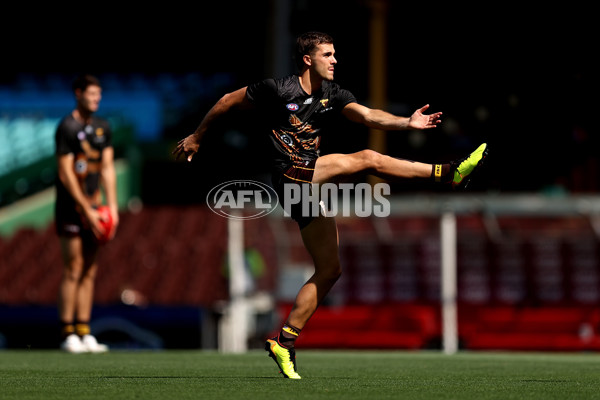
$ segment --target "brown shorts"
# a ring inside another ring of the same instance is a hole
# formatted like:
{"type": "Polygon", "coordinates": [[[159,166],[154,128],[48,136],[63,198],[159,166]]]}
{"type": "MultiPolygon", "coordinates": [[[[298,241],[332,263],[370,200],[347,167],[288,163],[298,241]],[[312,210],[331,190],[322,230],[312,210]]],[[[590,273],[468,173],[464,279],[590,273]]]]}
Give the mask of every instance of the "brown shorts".
{"type": "Polygon", "coordinates": [[[298,224],[300,229],[302,229],[308,225],[315,217],[313,216],[302,216],[302,202],[295,204],[291,204],[287,209],[284,203],[284,186],[291,184],[302,186],[307,185],[311,186],[316,160],[315,160],[300,162],[295,162],[289,165],[289,167],[283,170],[283,172],[274,173],[272,179],[274,188],[278,195],[280,204],[287,210],[290,210],[291,218],[295,220],[298,224]]]}

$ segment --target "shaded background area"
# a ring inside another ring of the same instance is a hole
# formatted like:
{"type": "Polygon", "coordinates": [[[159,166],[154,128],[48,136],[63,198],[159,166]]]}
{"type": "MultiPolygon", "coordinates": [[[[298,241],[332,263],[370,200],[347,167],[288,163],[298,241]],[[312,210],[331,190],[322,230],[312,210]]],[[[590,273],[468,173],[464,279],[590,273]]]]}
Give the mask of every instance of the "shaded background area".
{"type": "MultiPolygon", "coordinates": [[[[33,80],[41,87],[52,76],[66,86],[78,72],[92,72],[104,79],[106,99],[114,90],[135,92],[136,85],[155,86],[168,73],[172,89],[160,99],[161,126],[151,140],[143,139],[131,143],[142,151],[144,176],[143,185],[144,202],[197,201],[204,196],[178,190],[192,180],[197,191],[235,175],[260,175],[269,169],[263,153],[264,137],[252,115],[230,116],[220,134],[213,134],[192,167],[174,163],[169,154],[177,140],[193,131],[209,108],[222,94],[266,77],[281,76],[294,71],[291,59],[294,36],[309,29],[329,32],[336,40],[337,59],[336,81],[353,92],[361,103],[369,105],[369,51],[373,45],[368,32],[375,4],[386,4],[386,27],[385,62],[387,66],[387,109],[406,116],[425,103],[445,114],[441,127],[433,131],[387,133],[387,153],[393,156],[428,161],[445,161],[466,155],[481,142],[488,141],[492,150],[485,181],[477,183],[476,190],[507,191],[591,192],[598,189],[598,163],[594,92],[599,86],[593,58],[593,29],[588,8],[559,6],[525,10],[513,5],[468,7],[454,6],[407,6],[401,2],[351,1],[269,1],[253,2],[206,2],[191,8],[112,8],[88,5],[75,15],[49,8],[2,28],[9,39],[5,45],[1,85],[18,89],[33,80]],[[170,179],[155,179],[159,171],[168,175],[170,179]]],[[[352,152],[367,147],[367,130],[342,120],[323,142],[323,152],[352,152]]],[[[404,182],[393,187],[397,192],[433,189],[422,182],[404,182]]]]}

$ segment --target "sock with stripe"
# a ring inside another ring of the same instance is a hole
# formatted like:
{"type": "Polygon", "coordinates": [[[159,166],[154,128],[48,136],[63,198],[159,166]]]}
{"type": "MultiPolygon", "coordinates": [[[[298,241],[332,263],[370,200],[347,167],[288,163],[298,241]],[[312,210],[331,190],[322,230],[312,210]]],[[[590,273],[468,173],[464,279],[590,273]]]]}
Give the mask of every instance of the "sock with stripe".
{"type": "Polygon", "coordinates": [[[78,321],[75,325],[75,332],[78,336],[82,337],[86,335],[90,334],[90,330],[89,323],[85,322],[78,321]]]}
{"type": "Polygon", "coordinates": [[[450,165],[449,163],[445,164],[433,164],[432,167],[431,178],[435,180],[435,182],[440,182],[445,183],[450,181],[452,177],[450,165]]]}
{"type": "Polygon", "coordinates": [[[71,322],[67,322],[61,321],[61,337],[63,340],[67,338],[70,335],[75,333],[75,327],[73,323],[71,322]]]}
{"type": "Polygon", "coordinates": [[[286,348],[293,348],[296,340],[300,334],[301,330],[297,328],[286,322],[283,326],[280,332],[278,337],[278,341],[280,345],[286,348]]]}

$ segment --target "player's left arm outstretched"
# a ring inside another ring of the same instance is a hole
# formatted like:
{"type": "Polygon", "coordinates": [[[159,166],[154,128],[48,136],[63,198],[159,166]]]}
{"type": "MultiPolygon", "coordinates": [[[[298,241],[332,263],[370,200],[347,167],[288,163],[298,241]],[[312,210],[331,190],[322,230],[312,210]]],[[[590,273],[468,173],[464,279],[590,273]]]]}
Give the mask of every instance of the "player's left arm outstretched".
{"type": "Polygon", "coordinates": [[[418,109],[409,117],[405,117],[397,116],[385,111],[377,109],[372,109],[357,103],[350,103],[344,107],[342,112],[345,117],[352,121],[363,124],[371,128],[386,130],[426,129],[435,128],[441,121],[442,112],[438,112],[431,114],[423,114],[429,108],[428,104],[418,109]]]}

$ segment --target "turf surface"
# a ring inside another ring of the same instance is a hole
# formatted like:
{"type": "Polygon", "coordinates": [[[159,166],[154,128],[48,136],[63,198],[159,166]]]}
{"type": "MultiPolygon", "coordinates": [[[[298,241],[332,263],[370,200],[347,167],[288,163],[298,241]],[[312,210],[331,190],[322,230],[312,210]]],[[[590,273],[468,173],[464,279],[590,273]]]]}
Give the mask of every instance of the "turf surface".
{"type": "Polygon", "coordinates": [[[0,351],[0,399],[246,399],[345,399],[462,399],[600,399],[600,354],[516,353],[461,353],[451,356],[436,352],[314,351],[298,350],[298,367],[303,379],[299,381],[283,379],[279,374],[276,366],[264,351],[254,351],[241,355],[226,355],[213,352],[189,351],[133,352],[116,351],[101,355],[72,355],[54,351],[0,351]]]}

